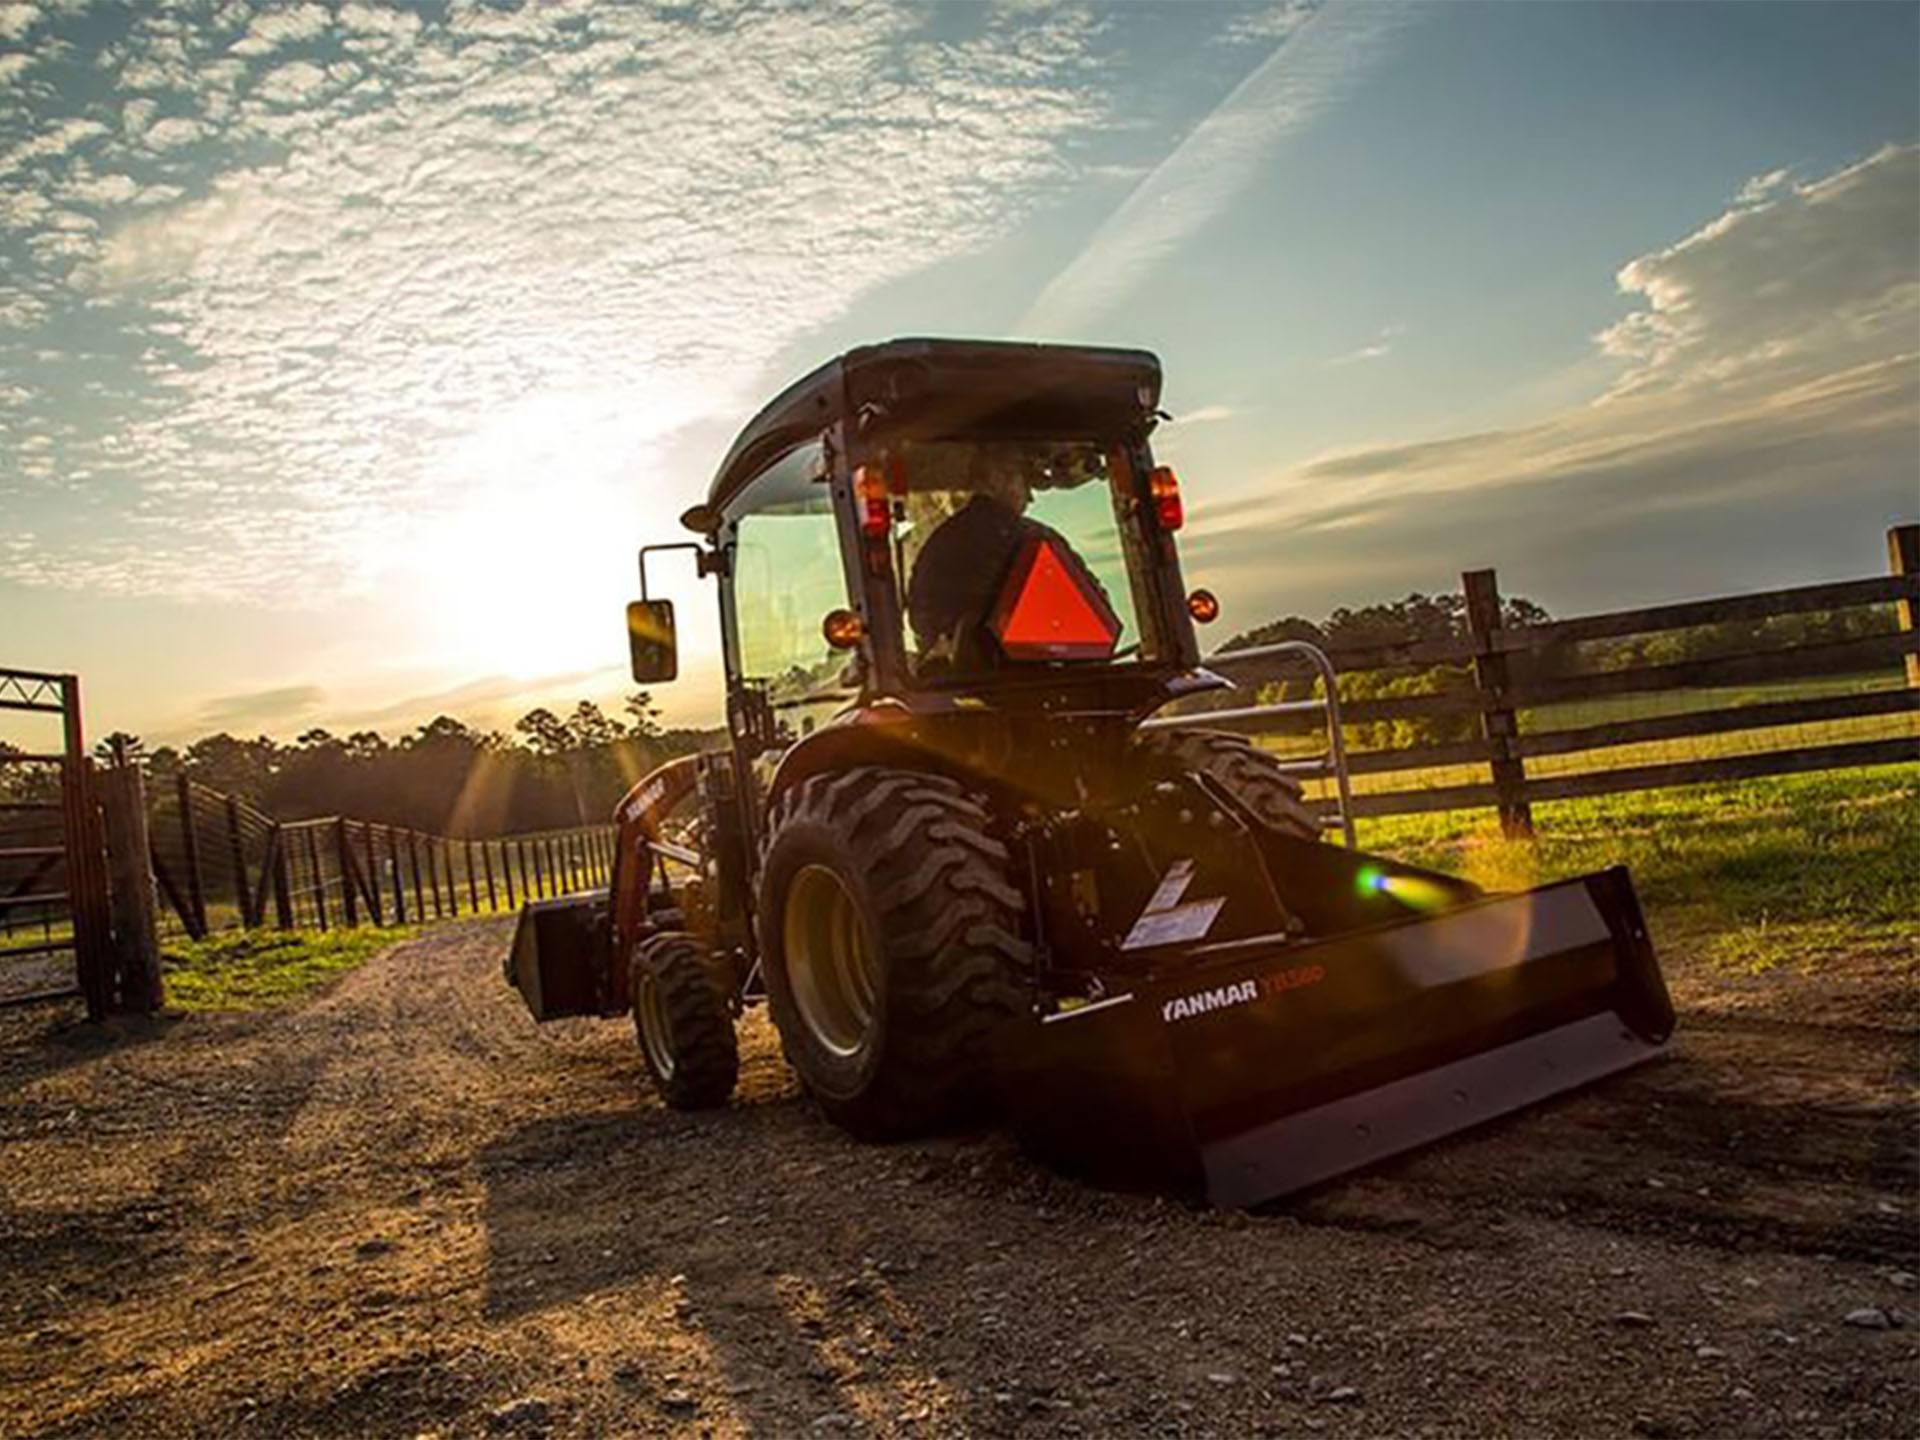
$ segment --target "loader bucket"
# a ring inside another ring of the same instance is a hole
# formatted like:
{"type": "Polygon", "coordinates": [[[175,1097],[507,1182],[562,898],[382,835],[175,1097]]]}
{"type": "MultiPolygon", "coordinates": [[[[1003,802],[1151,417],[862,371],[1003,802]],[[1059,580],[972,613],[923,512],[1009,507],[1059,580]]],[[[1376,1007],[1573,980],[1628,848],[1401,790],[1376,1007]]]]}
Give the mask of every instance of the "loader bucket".
{"type": "Polygon", "coordinates": [[[1427,918],[1402,920],[1308,942],[1202,947],[1187,968],[1090,1005],[1015,1022],[999,1038],[995,1059],[1004,1100],[1024,1144],[1053,1162],[1107,1184],[1169,1186],[1226,1206],[1247,1206],[1288,1195],[1655,1057],[1672,1029],[1673,1015],[1627,872],[1617,868],[1516,895],[1476,900],[1427,918]]]}

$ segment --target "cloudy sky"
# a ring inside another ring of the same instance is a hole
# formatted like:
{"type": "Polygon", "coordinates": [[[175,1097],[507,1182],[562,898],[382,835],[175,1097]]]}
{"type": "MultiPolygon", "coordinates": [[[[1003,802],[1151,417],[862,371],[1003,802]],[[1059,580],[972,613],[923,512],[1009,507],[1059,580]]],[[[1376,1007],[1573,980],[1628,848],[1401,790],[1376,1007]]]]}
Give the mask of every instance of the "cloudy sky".
{"type": "MultiPolygon", "coordinates": [[[[148,735],[405,726],[442,711],[497,724],[535,703],[619,692],[633,551],[701,493],[732,432],[772,390],[846,345],[911,332],[1095,340],[1156,348],[1170,373],[1161,451],[1181,467],[1192,510],[1188,572],[1226,600],[1222,634],[1269,617],[1455,584],[1461,568],[1498,565],[1506,587],[1563,612],[1875,572],[1883,530],[1920,512],[1920,9],[1911,5],[934,4],[758,5],[0,2],[0,663],[82,672],[94,725],[148,735]]],[[[697,653],[668,699],[678,719],[717,711],[712,665],[697,653]]],[[[710,598],[689,581],[677,591],[695,649],[711,645],[710,598]]]]}

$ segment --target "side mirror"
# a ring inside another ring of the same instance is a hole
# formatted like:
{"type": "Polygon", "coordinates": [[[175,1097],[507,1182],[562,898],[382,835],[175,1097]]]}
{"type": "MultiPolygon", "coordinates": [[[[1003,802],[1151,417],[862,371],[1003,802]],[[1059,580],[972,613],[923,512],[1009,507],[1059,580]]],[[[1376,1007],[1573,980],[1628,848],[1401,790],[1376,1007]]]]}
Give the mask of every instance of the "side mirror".
{"type": "Polygon", "coordinates": [[[641,600],[628,603],[627,614],[632,677],[639,684],[653,684],[674,680],[677,676],[677,646],[673,603],[667,600],[641,600]]]}

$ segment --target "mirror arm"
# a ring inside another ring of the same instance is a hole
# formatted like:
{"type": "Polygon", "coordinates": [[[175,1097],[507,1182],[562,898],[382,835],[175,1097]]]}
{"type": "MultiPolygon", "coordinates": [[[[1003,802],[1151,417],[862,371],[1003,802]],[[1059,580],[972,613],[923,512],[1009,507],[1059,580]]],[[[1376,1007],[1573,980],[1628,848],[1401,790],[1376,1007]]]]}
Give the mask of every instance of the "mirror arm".
{"type": "Polygon", "coordinates": [[[724,575],[725,563],[722,552],[693,541],[644,545],[638,552],[640,597],[643,601],[649,598],[646,561],[649,554],[688,550],[695,552],[697,575],[702,578],[711,575],[724,575]]]}

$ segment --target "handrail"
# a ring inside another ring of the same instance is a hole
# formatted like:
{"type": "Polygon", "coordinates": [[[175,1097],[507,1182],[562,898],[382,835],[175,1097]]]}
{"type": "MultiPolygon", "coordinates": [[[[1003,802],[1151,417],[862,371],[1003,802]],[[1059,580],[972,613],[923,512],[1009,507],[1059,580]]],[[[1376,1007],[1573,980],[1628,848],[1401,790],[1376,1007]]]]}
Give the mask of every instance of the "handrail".
{"type": "Polygon", "coordinates": [[[1288,765],[1295,772],[1333,778],[1338,802],[1337,816],[1347,848],[1356,848],[1352,801],[1336,671],[1325,651],[1309,642],[1294,640],[1216,653],[1203,662],[1209,669],[1283,655],[1304,657],[1318,671],[1324,698],[1152,718],[1143,722],[1141,728],[1150,730],[1186,728],[1324,710],[1327,719],[1328,755],[1288,765]]]}

